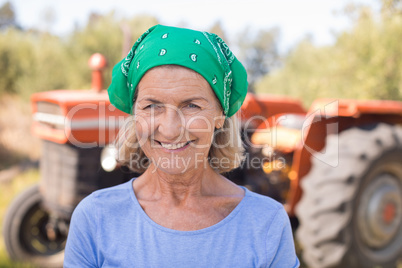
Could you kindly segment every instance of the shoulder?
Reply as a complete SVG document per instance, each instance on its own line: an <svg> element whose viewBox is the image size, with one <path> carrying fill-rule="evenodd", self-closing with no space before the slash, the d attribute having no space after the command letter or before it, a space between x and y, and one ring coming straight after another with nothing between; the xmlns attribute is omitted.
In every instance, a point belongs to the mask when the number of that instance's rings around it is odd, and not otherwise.
<svg viewBox="0 0 402 268"><path fill-rule="evenodd" d="M83 199L74 210L74 214L91 214L96 213L100 209L105 210L109 210L113 211L120 208L124 204L130 203L132 191L132 180L128 181L128 182L115 186L95 191Z"/></svg>
<svg viewBox="0 0 402 268"><path fill-rule="evenodd" d="M84 198L75 209L71 218L68 237L66 247L64 265L66 267L95 267L98 260L98 250L100 237L104 236L106 229L110 234L113 229L105 225L105 219L109 219L113 220L113 224L122 219L125 212L125 207L131 205L129 201L131 198L130 192L132 179L128 182L112 187L96 191Z"/></svg>
<svg viewBox="0 0 402 268"><path fill-rule="evenodd" d="M130 196L131 192L133 191L132 186L132 180L129 181L112 187L111 187L98 190L94 191L91 195L93 199L97 200L98 199L118 199L116 200L124 199Z"/></svg>
<svg viewBox="0 0 402 268"><path fill-rule="evenodd" d="M259 225L263 225L264 227L269 229L276 228L282 228L289 223L289 219L283 205L270 197L258 194L246 189L245 201L242 208L243 217L247 217L249 223L254 222Z"/></svg>
<svg viewBox="0 0 402 268"><path fill-rule="evenodd" d="M245 191L246 191L245 197L247 202L248 209L250 209L254 211L254 212L259 211L261 211L274 213L284 209L283 205L270 197L259 194L246 189Z"/></svg>

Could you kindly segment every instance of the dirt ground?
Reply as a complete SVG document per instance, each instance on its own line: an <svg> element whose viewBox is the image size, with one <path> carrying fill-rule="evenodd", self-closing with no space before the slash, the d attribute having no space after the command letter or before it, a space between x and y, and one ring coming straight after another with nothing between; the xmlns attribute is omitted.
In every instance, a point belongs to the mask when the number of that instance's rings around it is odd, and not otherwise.
<svg viewBox="0 0 402 268"><path fill-rule="evenodd" d="M36 162L40 155L40 140L37 138L32 136L30 131L31 121L32 120L30 103L26 101L23 101L17 97L9 96L0 97L0 171L9 168L22 162Z"/></svg>

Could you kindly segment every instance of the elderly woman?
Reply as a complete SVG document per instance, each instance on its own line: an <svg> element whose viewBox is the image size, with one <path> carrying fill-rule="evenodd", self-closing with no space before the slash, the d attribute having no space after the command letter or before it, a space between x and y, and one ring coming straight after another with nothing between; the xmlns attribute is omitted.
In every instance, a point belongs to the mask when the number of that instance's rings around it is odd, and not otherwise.
<svg viewBox="0 0 402 268"><path fill-rule="evenodd" d="M236 185L220 174L240 166L243 150L235 115L244 100L247 90L247 75L242 65L235 57L221 38L214 34L158 25L149 29L139 38L126 58L115 66L111 85L108 90L111 103L119 109L134 116L133 126L121 131L119 142L119 155L133 170L144 172L141 176L121 185L97 191L86 198L77 206L72 218L65 254L65 267L298 267L289 220L281 204Z"/></svg>

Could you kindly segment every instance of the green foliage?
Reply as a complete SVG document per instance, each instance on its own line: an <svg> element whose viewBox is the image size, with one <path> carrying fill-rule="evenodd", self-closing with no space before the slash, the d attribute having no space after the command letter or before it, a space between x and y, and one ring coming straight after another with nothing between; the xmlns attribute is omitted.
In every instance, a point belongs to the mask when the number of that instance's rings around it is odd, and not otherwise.
<svg viewBox="0 0 402 268"><path fill-rule="evenodd" d="M65 53L65 45L61 43L59 38L48 34L33 34L29 39L32 51L31 57L21 57L21 53L18 52L17 56L23 65L23 71L22 76L18 76L14 79L18 82L18 93L22 94L26 96L33 92L43 91L51 89L57 89L64 88L69 85L68 72L66 75L66 70L69 63L69 59Z"/></svg>
<svg viewBox="0 0 402 268"><path fill-rule="evenodd" d="M111 79L111 67L119 61L128 51L122 52L124 39L129 50L133 42L148 28L158 23L156 19L150 16L141 16L128 20L118 19L112 11L111 13L106 15L91 14L86 27L76 29L71 35L63 39L45 32L32 31L24 31L10 27L0 33L0 96L4 94L18 94L27 99L34 92L58 89L81 89L90 88L91 80L91 71L88 65L88 61L91 55L98 52L105 56L109 64L104 77L107 86ZM126 25L128 38L123 38L122 25Z"/></svg>
<svg viewBox="0 0 402 268"><path fill-rule="evenodd" d="M5 2L0 8L0 29L5 27L12 26L17 27L16 19L13 5L9 2Z"/></svg>
<svg viewBox="0 0 402 268"><path fill-rule="evenodd" d="M101 16L96 14L92 14L86 27L75 31L67 41L67 53L70 59L70 62L68 68L70 75L69 77L70 81L69 88L90 88L90 74L91 72L88 66L88 60L92 54L98 52L104 55L109 62L116 62L120 56L122 38L122 34L119 28L118 23L114 18L112 13L105 16ZM110 80L110 75L107 75L106 80Z"/></svg>
<svg viewBox="0 0 402 268"><path fill-rule="evenodd" d="M244 65L248 74L249 90L254 91L255 83L279 64L278 40L279 32L278 28L260 30L254 34L248 26L239 34L238 43L240 51L238 56L240 60Z"/></svg>
<svg viewBox="0 0 402 268"><path fill-rule="evenodd" d="M18 80L14 79L17 77L23 77L29 74L25 70L26 67L29 67L29 63L33 61L33 51L34 49L29 41L18 31L14 29L10 29L0 35L0 71L1 75L0 82L0 94L5 92L10 93L16 93L18 90Z"/></svg>
<svg viewBox="0 0 402 268"><path fill-rule="evenodd" d="M308 39L301 42L285 59L283 68L264 77L257 85L257 92L265 92L291 95L301 98L306 104L310 104L315 98L327 97L336 98L371 99L385 99L402 100L402 17L395 5L385 7L390 1L385 0L381 14L375 14L366 7L355 7L352 15L356 14L352 29L338 35L335 45L324 47L315 47Z"/></svg>
<svg viewBox="0 0 402 268"><path fill-rule="evenodd" d="M0 71L2 75L0 78L0 95L4 93L13 93L20 94L26 98L33 92L62 88L68 86L69 82L67 71L70 59L66 53L66 45L61 42L60 38L45 33L25 32L16 29L10 28L0 35Z"/></svg>

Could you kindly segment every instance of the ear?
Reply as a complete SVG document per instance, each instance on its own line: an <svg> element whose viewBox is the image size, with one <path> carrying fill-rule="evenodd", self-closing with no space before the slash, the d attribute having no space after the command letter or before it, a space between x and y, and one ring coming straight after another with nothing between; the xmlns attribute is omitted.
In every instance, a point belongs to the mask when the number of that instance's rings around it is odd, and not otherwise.
<svg viewBox="0 0 402 268"><path fill-rule="evenodd" d="M215 118L215 128L218 129L222 128L225 120L226 118L223 114Z"/></svg>

